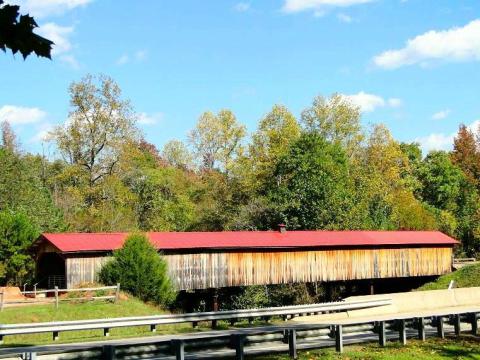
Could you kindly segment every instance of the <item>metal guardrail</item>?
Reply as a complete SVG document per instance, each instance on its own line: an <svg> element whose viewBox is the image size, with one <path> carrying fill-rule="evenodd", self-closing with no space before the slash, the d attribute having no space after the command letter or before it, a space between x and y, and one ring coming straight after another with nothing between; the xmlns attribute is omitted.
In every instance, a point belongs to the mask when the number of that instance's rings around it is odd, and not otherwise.
<svg viewBox="0 0 480 360"><path fill-rule="evenodd" d="M111 328L142 326L149 326L152 332L156 332L156 326L160 325L184 323L191 323L194 327L200 322L211 321L214 327L219 320L230 320L233 324L236 320L245 319L262 318L276 316L282 317L286 320L289 317L293 316L326 312L333 312L376 307L381 306L389 305L393 302L388 299L382 299L380 300L367 301L363 300L345 302L344 301L320 304L301 305L271 308L238 310L226 311L192 313L182 314L172 314L151 316L131 317L104 319L95 319L72 321L46 322L40 323L5 324L0 325L0 343L3 342L4 336L51 332L53 335L53 340L59 340L59 332L68 331L103 329L104 336L109 336Z"/></svg>
<svg viewBox="0 0 480 360"><path fill-rule="evenodd" d="M297 349L310 349L328 346L334 346L338 352L342 352L345 344L355 343L378 340L379 346L385 346L387 340L396 337L403 344L407 344L407 337L415 336L420 340L425 340L427 332L426 326L430 326L439 337L444 338L445 334L446 319L450 320L456 336L461 335L461 322L468 322L471 326L471 334L478 335L479 306L469 309L457 310L440 310L417 316L410 314L393 314L373 317L369 319L351 319L319 324L290 324L252 328L205 332L176 335L169 335L153 338L115 340L106 342L74 344L31 346L18 348L0 349L0 357L22 354L23 359L34 359L37 354L58 354L69 352L96 351L104 360L112 360L117 358L119 350L131 347L161 345L168 352L173 353L177 360L182 360L186 358L185 347L194 342L204 342L210 339L229 339L229 349L218 350L214 353L208 348L191 355L205 358L221 357L219 358L234 357L238 360L243 360L246 354L263 354L272 352L272 346L255 347L245 346L248 337L278 333L282 334L283 343L275 346L275 352L288 352L292 359L297 359ZM311 331L328 328L334 328L328 340L318 340L306 343L297 343L298 332ZM362 335L358 335L358 325L375 324L364 328ZM348 326L356 326L353 332L349 334ZM157 358L170 358L171 354L166 356ZM131 357L131 353L127 350L127 355ZM433 334L429 328L428 334ZM432 318L431 322L424 321ZM368 331L366 337L364 331Z"/></svg>
<svg viewBox="0 0 480 360"><path fill-rule="evenodd" d="M53 303L57 309L60 301L96 300L112 300L116 302L118 301L120 293L120 283L115 286L93 287L89 288L61 289L57 287L53 289L41 290L25 291L19 292L27 298L23 299L15 299L13 300L7 299L4 292L0 290L0 311L2 311L6 305L32 304L39 303ZM114 295L96 296L88 296L71 298L71 297L62 298L59 294L66 293L70 293L74 292L81 293L95 291L110 291L114 290ZM37 295L43 294L46 296L37 300ZM53 293L54 297L47 297L47 295ZM33 295L33 297L28 297L29 295Z"/></svg>

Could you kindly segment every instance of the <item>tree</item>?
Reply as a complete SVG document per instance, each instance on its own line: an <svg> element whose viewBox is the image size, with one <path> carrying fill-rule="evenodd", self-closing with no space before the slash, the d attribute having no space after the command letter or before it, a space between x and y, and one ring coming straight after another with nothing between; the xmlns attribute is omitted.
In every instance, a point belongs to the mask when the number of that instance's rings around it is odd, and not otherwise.
<svg viewBox="0 0 480 360"><path fill-rule="evenodd" d="M349 156L353 154L363 138L360 121L361 114L359 107L352 104L346 97L339 94L333 94L330 98L326 98L319 96L314 99L311 107L304 110L301 115L301 120L307 132L316 132L327 140L332 142L341 144L346 150Z"/></svg>
<svg viewBox="0 0 480 360"><path fill-rule="evenodd" d="M135 126L135 117L129 102L121 99L121 91L119 87L111 78L102 75L97 77L88 75L79 82L71 84L70 91L72 111L70 113L69 120L63 125L57 127L51 134L59 150L65 159L72 165L77 166L86 171L89 186L92 187L106 176L113 174L123 147L129 141L135 140L137 136L137 130Z"/></svg>
<svg viewBox="0 0 480 360"><path fill-rule="evenodd" d="M464 175L460 169L452 163L449 154L443 151L434 151L427 155L419 169L419 176L422 186L421 193L422 199L431 205L439 209L455 212L457 208L457 200L460 194L461 188L466 180Z"/></svg>
<svg viewBox="0 0 480 360"><path fill-rule="evenodd" d="M238 123L234 114L229 110L222 110L216 115L211 112L206 112L201 115L195 127L189 134L189 140L194 149L197 159L199 159L204 169L210 170L217 167L221 170L228 174L232 167L234 159L241 153L242 149L241 142L246 133L245 126Z"/></svg>
<svg viewBox="0 0 480 360"><path fill-rule="evenodd" d="M173 288L168 273L167 264L162 257L150 243L145 234L135 233L137 234L130 234L126 239L121 249L115 251L113 255L113 259L106 264L101 270L99 276L101 282L108 285L113 285L119 282L123 289L138 297L144 301L151 301L158 304L167 305L173 300L174 294Z"/></svg>
<svg viewBox="0 0 480 360"><path fill-rule="evenodd" d="M275 105L270 112L261 119L257 130L252 136L252 142L249 148L249 159L253 172L250 176L254 182L259 183L263 182L271 176L273 171L273 166L277 163L278 159L287 152L291 144L300 137L301 129L297 121L291 112L285 107L281 105Z"/></svg>
<svg viewBox="0 0 480 360"><path fill-rule="evenodd" d="M353 192L352 183L349 174L349 161L339 143L329 143L316 133L302 135L291 147L288 153L281 158L276 166L272 180L268 185L267 192L269 194L270 202L277 212L277 224L282 222L292 229L344 229L350 227Z"/></svg>
<svg viewBox="0 0 480 360"><path fill-rule="evenodd" d="M16 135L13 130L9 122L8 121L4 121L0 123L1 137L2 143L1 141L1 146L5 149L13 153L17 152L18 150L18 143Z"/></svg>
<svg viewBox="0 0 480 360"><path fill-rule="evenodd" d="M452 159L455 164L460 167L472 183L479 187L480 187L480 152L479 145L476 143L474 134L466 126L462 124L459 128L457 135L454 140L454 148L452 152Z"/></svg>
<svg viewBox="0 0 480 360"><path fill-rule="evenodd" d="M3 284L22 286L26 279L32 276L34 268L34 262L29 251L32 244L39 234L37 229L23 213L18 213L8 210L2 210L0 213L0 278Z"/></svg>
<svg viewBox="0 0 480 360"><path fill-rule="evenodd" d="M4 4L4 0L0 0L0 49L6 52L7 47L11 50L13 54L20 52L25 60L33 51L39 57L51 58L51 51L53 42L34 33L33 30L38 26L33 17L19 14L19 6L15 5Z"/></svg>
<svg viewBox="0 0 480 360"><path fill-rule="evenodd" d="M164 146L162 151L162 155L165 160L172 166L183 169L191 169L193 166L193 159L191 153L183 142L175 139L174 139L167 142Z"/></svg>
<svg viewBox="0 0 480 360"><path fill-rule="evenodd" d="M65 225L63 220L63 216L60 210L55 204L51 193L43 174L44 159L40 156L24 155L12 152L0 146L0 210L9 210L26 214L31 222L41 231L60 231L65 230Z"/></svg>

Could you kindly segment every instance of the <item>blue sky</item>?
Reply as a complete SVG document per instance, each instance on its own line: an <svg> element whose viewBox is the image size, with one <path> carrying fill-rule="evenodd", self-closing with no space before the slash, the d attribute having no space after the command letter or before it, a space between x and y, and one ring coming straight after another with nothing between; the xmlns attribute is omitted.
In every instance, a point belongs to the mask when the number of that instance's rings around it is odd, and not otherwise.
<svg viewBox="0 0 480 360"><path fill-rule="evenodd" d="M478 127L480 116L480 2L476 0L323 0L191 1L35 0L11 1L35 16L40 26L38 32L54 40L56 44L52 61L30 57L25 61L19 56L1 53L0 120L7 119L13 124L24 148L30 151L42 151L42 137L51 127L64 121L69 111L68 85L88 73L103 73L114 77L139 114L146 138L160 147L172 137L184 140L200 114L207 110L232 109L240 120L253 132L259 119L276 103L285 104L297 117L316 95L344 94L363 108L363 124L385 123L400 141L420 141L425 149L449 149L459 122Z"/></svg>

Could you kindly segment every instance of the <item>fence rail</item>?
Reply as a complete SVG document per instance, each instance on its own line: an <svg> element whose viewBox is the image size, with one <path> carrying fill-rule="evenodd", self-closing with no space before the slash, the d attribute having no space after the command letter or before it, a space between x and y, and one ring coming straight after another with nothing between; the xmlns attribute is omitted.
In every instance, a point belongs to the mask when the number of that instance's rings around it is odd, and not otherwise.
<svg viewBox="0 0 480 360"><path fill-rule="evenodd" d="M66 289L60 289L56 287L53 289L41 290L25 291L19 292L26 297L22 299L6 299L6 292L0 291L0 311L3 311L4 307L8 305L37 304L53 303L57 309L58 308L60 301L70 301L103 300L111 300L117 303L120 293L120 283L115 286L93 287L88 288ZM69 297L62 297L59 295L66 293L79 293L92 292L94 291L115 291L112 295L89 296ZM45 295L45 297L39 298L36 297L41 294ZM53 294L53 297L48 297L47 294ZM33 295L33 297L29 297L29 295Z"/></svg>
<svg viewBox="0 0 480 360"><path fill-rule="evenodd" d="M95 319L72 321L46 322L40 323L5 324L0 325L0 343L3 342L4 336L51 332L54 340L59 340L59 332L84 330L103 329L105 336L109 336L111 328L142 326L149 326L152 332L156 332L156 326L160 325L184 323L191 323L194 327L200 322L211 321L213 326L220 320L227 320L233 323L238 320L243 319L253 320L255 318L262 318L275 316L279 316L286 320L289 317L310 314L316 314L324 312L333 312L369 308L388 305L392 303L390 299L382 299L380 300L367 301L363 300L345 302L344 301L320 304L301 305L270 308L194 313L158 315L152 316L130 317L103 319Z"/></svg>
<svg viewBox="0 0 480 360"><path fill-rule="evenodd" d="M243 360L246 354L262 354L276 352L288 352L291 359L297 359L297 349L311 349L328 346L335 347L336 351L342 352L345 344L377 340L380 346L385 346L387 340L398 339L401 344L406 344L408 337L416 336L420 340L425 340L427 334L435 334L441 338L445 337L447 324L450 330L453 325L453 333L458 336L461 332L461 323L470 323L472 335L477 335L478 331L479 306L468 309L430 311L429 313L421 312L414 314L395 314L379 316L374 316L369 319L353 319L314 324L290 324L252 328L205 332L176 335L168 335L152 338L116 340L92 343L32 346L18 348L0 349L0 356L9 356L21 353L24 359L33 359L36 355L47 354L51 355L69 352L96 351L95 359L99 356L106 360L114 360L124 350L127 356L132 356L130 348L145 346L151 349L153 345L161 347L164 355L162 357L156 356L157 359L170 359L172 352L177 360L183 360L189 355L196 357L210 358L217 357L222 358L233 357L238 360ZM219 350L211 350L211 344L192 354L187 354L185 350L193 343L205 344L208 340L214 340L218 342L218 338L227 340L221 343L227 346ZM262 342L272 341L266 336L270 334L279 334L281 342L276 344L273 349L271 345L255 346L246 346L253 337L261 335L265 336ZM300 332L322 331L328 335L320 340L297 342L301 337ZM140 349L143 355L144 349Z"/></svg>

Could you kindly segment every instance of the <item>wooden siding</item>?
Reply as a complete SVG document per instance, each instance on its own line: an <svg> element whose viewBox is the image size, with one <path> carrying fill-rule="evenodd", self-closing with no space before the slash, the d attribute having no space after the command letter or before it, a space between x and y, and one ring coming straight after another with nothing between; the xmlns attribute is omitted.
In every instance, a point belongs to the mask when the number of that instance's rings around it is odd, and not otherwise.
<svg viewBox="0 0 480 360"><path fill-rule="evenodd" d="M451 271L452 261L452 249L448 247L435 248L427 247L425 248L359 249L343 249L300 251L258 252L227 252L163 255L167 262L171 278L179 290L214 288L233 286L273 284L303 282L355 280L441 275ZM110 257L104 256L90 257L71 257L66 259L66 271L67 287L72 287L81 283L97 281L98 272Z"/></svg>
<svg viewBox="0 0 480 360"><path fill-rule="evenodd" d="M110 257L104 256L99 256L97 257L71 257L66 259L65 267L66 273L66 284L67 288L72 288L80 284L85 283L89 283L98 281L98 274L102 266L108 261Z"/></svg>

